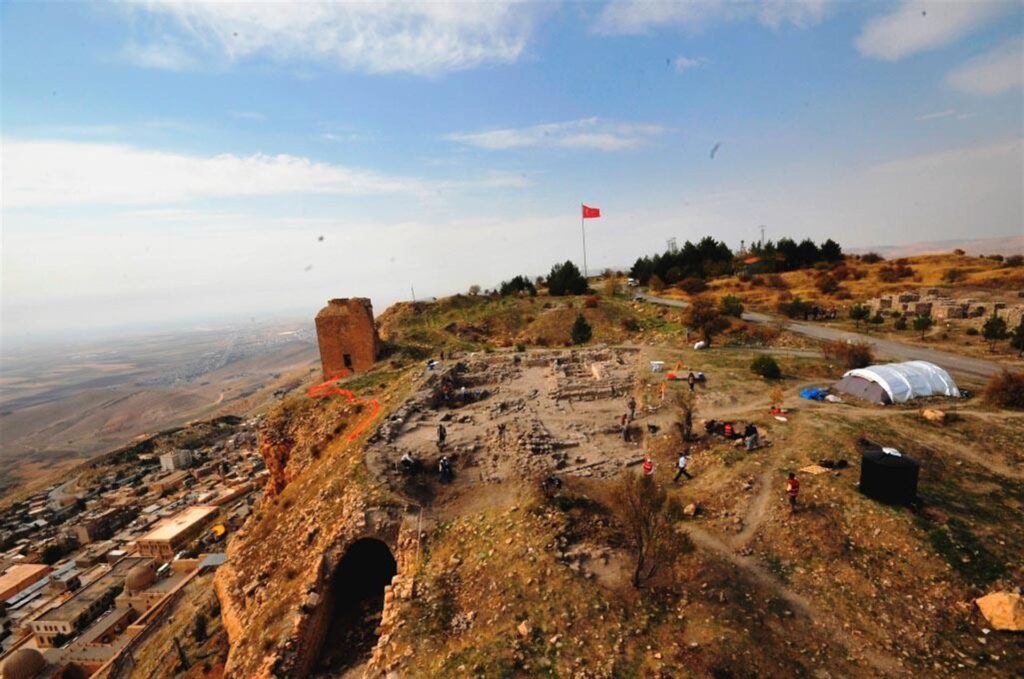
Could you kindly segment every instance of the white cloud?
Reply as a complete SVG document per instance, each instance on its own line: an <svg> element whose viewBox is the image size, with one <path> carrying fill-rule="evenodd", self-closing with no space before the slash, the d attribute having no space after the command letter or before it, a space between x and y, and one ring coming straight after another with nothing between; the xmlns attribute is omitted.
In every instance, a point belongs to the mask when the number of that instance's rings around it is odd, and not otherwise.
<svg viewBox="0 0 1024 679"><path fill-rule="evenodd" d="M634 148L647 144L656 136L668 131L663 126L649 124L623 123L608 121L593 117L571 121L536 125L519 128L510 128L468 133L454 133L446 136L450 140L488 150L504 150L528 147L555 147L615 151Z"/></svg>
<svg viewBox="0 0 1024 679"><path fill-rule="evenodd" d="M890 61L894 61L910 55L942 47L955 41L1014 9L1015 2L1002 0L980 0L936 2L932 0L904 0L894 11L874 18L867 22L855 42L857 48L863 55Z"/></svg>
<svg viewBox="0 0 1024 679"><path fill-rule="evenodd" d="M917 117L916 121L927 121L952 118L956 120L967 120L975 117L977 113L971 112L961 112L951 109L925 114Z"/></svg>
<svg viewBox="0 0 1024 679"><path fill-rule="evenodd" d="M345 70L375 73L403 72L430 75L473 68L485 64L511 63L522 57L542 6L536 3L501 1L464 3L378 1L374 2L324 2L295 4L284 2L195 2L184 0L156 0L129 5L131 10L153 20L154 34L149 44L134 44L124 55L142 66L165 68L184 67L179 44L188 44L191 54L231 62L262 56L280 61L323 62Z"/></svg>
<svg viewBox="0 0 1024 679"><path fill-rule="evenodd" d="M706 63L706 59L702 57L691 58L683 56L679 56L674 60L673 65L676 71L681 73L698 67Z"/></svg>
<svg viewBox="0 0 1024 679"><path fill-rule="evenodd" d="M143 44L131 42L124 46L121 51L122 59L131 63L148 68L173 71L180 71L195 67L198 63L197 59L172 41L163 41L165 42Z"/></svg>
<svg viewBox="0 0 1024 679"><path fill-rule="evenodd" d="M945 110L943 111L935 112L919 116L917 119L919 121L925 121L950 117L957 115L955 110Z"/></svg>
<svg viewBox="0 0 1024 679"><path fill-rule="evenodd" d="M673 2L662 0L624 0L608 3L599 16L594 27L598 32L608 34L639 34L654 28L675 26L698 30L714 24L752 20L774 29L786 24L803 27L819 23L825 15L831 0L692 0L688 2Z"/></svg>
<svg viewBox="0 0 1024 679"><path fill-rule="evenodd" d="M947 84L957 90L968 94L988 96L998 95L1021 87L1024 80L1024 38L1018 37L1010 40L983 54L976 57L950 72L946 78Z"/></svg>
<svg viewBox="0 0 1024 679"><path fill-rule="evenodd" d="M234 111L230 114L237 119L248 120L260 122L266 120L266 116L262 113L250 111Z"/></svg>
<svg viewBox="0 0 1024 679"><path fill-rule="evenodd" d="M392 176L296 156L263 154L198 156L109 144L46 140L21 140L3 139L3 204L5 208L66 205L157 205L212 197L302 194L361 195L392 194L436 195L437 191L521 187L528 182L519 174L492 173L470 180L427 181L408 177Z"/></svg>

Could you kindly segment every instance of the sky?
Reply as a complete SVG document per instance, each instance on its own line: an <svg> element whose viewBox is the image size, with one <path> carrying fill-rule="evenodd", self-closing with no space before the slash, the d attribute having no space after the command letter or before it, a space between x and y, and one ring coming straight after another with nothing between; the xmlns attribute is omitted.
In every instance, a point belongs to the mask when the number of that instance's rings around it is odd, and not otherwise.
<svg viewBox="0 0 1024 679"><path fill-rule="evenodd" d="M660 2L203 3L153 0L146 2L0 2L2 192L0 319L5 344L224 320L313 315L331 297L370 296L378 313L394 301L489 287L518 273L538 275L566 258L582 264L580 203L601 207L603 217L586 222L588 268L627 267L639 256L663 250L667 239L723 238L734 249L759 237L833 238L849 248L933 240L1024 235L1024 5L1018 2L779 0Z"/></svg>

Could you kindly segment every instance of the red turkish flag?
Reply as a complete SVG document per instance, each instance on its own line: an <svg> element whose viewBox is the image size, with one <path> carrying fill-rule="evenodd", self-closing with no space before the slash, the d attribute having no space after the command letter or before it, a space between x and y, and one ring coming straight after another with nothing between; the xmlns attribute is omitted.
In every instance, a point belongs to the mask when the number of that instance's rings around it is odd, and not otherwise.
<svg viewBox="0 0 1024 679"><path fill-rule="evenodd" d="M582 205L582 219L595 218L600 218L600 209L598 208Z"/></svg>

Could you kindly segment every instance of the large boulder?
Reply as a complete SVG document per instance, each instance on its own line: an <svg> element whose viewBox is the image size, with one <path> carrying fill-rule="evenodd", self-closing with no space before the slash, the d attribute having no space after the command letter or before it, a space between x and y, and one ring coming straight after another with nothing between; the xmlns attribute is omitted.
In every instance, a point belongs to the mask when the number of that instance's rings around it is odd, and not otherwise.
<svg viewBox="0 0 1024 679"><path fill-rule="evenodd" d="M1024 631L1024 598L1019 593L1007 592L995 592L979 598L974 601L984 617L994 629L1008 631Z"/></svg>

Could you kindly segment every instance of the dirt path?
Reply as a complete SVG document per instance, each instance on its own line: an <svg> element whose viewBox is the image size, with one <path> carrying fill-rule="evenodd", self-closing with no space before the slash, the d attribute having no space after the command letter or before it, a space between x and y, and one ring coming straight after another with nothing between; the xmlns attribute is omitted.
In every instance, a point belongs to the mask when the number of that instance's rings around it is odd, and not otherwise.
<svg viewBox="0 0 1024 679"><path fill-rule="evenodd" d="M697 546L714 552L742 571L751 581L768 590L788 603L794 610L810 619L813 624L825 628L831 637L843 645L849 657L863 659L882 676L896 676L903 671L897 659L883 652L866 647L863 638L854 639L845 632L840 621L817 607L807 598L789 588L752 558L736 554L734 548L702 528L691 526L686 530Z"/></svg>
<svg viewBox="0 0 1024 679"><path fill-rule="evenodd" d="M730 543L734 548L738 549L746 546L764 521L772 495L772 477L777 471L779 465L773 465L772 467L764 471L757 480L758 488L757 494L748 506L743 518L743 528L741 532L731 538ZM773 456L771 460L779 460L779 456Z"/></svg>

